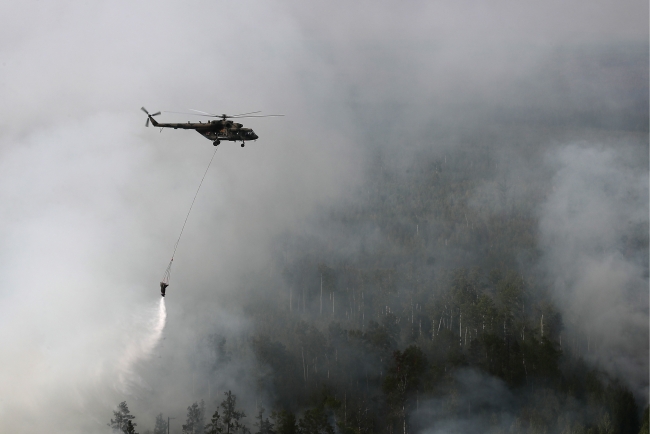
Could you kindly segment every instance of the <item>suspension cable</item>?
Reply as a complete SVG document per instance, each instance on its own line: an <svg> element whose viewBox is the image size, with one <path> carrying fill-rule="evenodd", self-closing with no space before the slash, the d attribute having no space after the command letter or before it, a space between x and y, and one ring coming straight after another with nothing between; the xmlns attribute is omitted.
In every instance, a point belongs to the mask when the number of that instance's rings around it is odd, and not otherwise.
<svg viewBox="0 0 650 434"><path fill-rule="evenodd" d="M169 284L169 281L171 272L171 268L174 258L176 252L191 212L199 192L213 160L216 153L218 147L215 147L213 154L205 171L192 201L184 222L177 240L174 247L171 259L162 279L161 283Z"/></svg>

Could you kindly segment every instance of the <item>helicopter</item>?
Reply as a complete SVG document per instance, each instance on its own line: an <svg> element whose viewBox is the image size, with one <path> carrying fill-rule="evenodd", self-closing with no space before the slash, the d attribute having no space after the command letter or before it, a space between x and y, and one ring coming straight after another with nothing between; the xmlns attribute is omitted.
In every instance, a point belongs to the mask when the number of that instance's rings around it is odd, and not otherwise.
<svg viewBox="0 0 650 434"><path fill-rule="evenodd" d="M156 127L164 128L183 129L193 129L206 138L212 141L214 146L218 146L223 141L241 141L241 147L245 147L245 142L258 139L258 137L251 128L244 128L242 124L235 122L229 119L234 119L254 117L266 117L285 116L280 114L266 115L257 115L260 111L246 113L235 115L231 115L223 114L219 115L192 109L188 109L196 113L170 112L168 113L179 113L218 118L218 120L210 120L205 123L200 122L196 123L162 123L158 122L153 118L163 113L159 111L151 114L143 107L140 109L147 114L147 120L145 126L148 127L150 122Z"/></svg>

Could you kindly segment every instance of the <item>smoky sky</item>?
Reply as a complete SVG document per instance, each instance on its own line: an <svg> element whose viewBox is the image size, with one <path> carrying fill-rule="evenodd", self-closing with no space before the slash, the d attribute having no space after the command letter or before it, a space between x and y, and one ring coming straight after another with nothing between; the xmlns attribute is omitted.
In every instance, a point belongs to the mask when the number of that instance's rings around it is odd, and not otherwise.
<svg viewBox="0 0 650 434"><path fill-rule="evenodd" d="M308 224L332 206L352 200L363 184L367 166L378 152L395 167L409 166L422 150L444 153L472 140L485 139L502 159L512 185L544 179L553 189L539 205L540 235L546 255L541 267L557 277L558 298L582 333L591 330L601 340L593 359L647 391L647 258L625 254L625 237L647 225L647 66L648 4L640 1L496 2L222 2L30 2L0 4L0 284L0 422L11 431L105 432L114 405L127 400L145 429L158 411L180 417L189 403L232 387L249 409L259 400L245 370L257 368L252 356L225 365L209 391L197 387L193 374L201 364L206 332L218 330L225 336L237 336L252 328L238 295L250 273L274 273L273 240L282 233L315 229ZM138 360L126 388L118 379L126 348L139 339L158 307L158 286L192 198L213 151L210 142L194 132L146 129L141 105L152 111L198 109L222 114L261 110L286 117L245 120L261 138L243 149L228 142L219 147L178 248L167 303L167 323L162 343L147 360ZM517 143L528 140L547 146L532 155L517 155ZM599 314L583 322L585 299ZM183 115L164 113L159 120L186 121ZM604 303L616 306L616 312L600 311ZM609 349L623 356L602 359ZM619 335L638 336L621 344ZM646 131L641 136L617 131Z"/></svg>

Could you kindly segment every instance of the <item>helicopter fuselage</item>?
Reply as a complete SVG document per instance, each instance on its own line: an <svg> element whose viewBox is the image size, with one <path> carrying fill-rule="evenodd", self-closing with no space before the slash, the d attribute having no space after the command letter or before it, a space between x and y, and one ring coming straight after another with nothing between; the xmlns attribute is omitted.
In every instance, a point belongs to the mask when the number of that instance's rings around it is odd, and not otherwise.
<svg viewBox="0 0 650 434"><path fill-rule="evenodd" d="M154 127L180 129L193 129L211 141L216 142L223 140L228 141L245 141L256 140L258 137L252 129L248 128L244 128L242 124L227 120L215 120L204 123L200 122L196 123L189 122L185 123L163 123L157 122L152 116L148 116Z"/></svg>

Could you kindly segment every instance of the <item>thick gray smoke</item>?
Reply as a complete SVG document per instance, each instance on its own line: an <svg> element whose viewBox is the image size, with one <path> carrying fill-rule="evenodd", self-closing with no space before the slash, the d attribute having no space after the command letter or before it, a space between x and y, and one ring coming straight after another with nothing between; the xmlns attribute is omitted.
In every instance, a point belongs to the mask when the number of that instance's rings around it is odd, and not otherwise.
<svg viewBox="0 0 650 434"><path fill-rule="evenodd" d="M642 149L636 148L620 139L615 147L585 143L577 143L564 147L549 155L549 161L556 169L552 190L540 210L540 229L547 270L553 281L553 291L563 315L569 333L563 343L568 348L586 354L588 358L615 375L625 379L641 400L648 396L648 265L647 246L635 244L635 240L648 240L648 167L638 162L647 161Z"/></svg>
<svg viewBox="0 0 650 434"><path fill-rule="evenodd" d="M244 337L254 320L242 308L251 273L277 279L277 256L271 245L278 234L304 229L306 218L316 218L360 188L370 155L380 151L395 165L409 166L421 149L443 151L481 140L500 150L501 131L510 123L537 125L536 133L561 126L573 139L583 133L572 128L573 113L597 130L613 112L639 103L639 82L647 83L647 2L547 1L533 6L511 0L477 4L423 1L400 5L383 2L154 2L0 2L0 319L0 425L8 432L103 432L116 404L126 399L143 432L160 412L182 419L186 406L203 398L212 407L224 390L233 389L249 413L263 401L249 372L257 367ZM535 169L547 154L543 172L554 173L553 187L540 209L546 271L557 278L555 288L576 345L587 345L594 361L647 390L647 279L639 246L626 246L626 237L647 223L647 169L630 163L637 155L616 147L578 144L530 156L504 155L503 161L523 160ZM243 149L225 143L218 151L179 245L167 299L166 326L157 288L198 183L214 148L197 133L144 128L143 104L149 111L194 109L231 113L259 110L288 116L245 121L261 138ZM508 183L517 186L538 178L509 173ZM605 127L637 128L639 119L624 119ZM487 390L501 390L500 385L483 378L477 383ZM182 115L162 114L160 120L185 121ZM228 338L228 350L218 352L220 336ZM647 106L635 111L645 123Z"/></svg>

